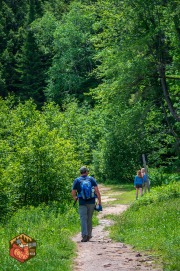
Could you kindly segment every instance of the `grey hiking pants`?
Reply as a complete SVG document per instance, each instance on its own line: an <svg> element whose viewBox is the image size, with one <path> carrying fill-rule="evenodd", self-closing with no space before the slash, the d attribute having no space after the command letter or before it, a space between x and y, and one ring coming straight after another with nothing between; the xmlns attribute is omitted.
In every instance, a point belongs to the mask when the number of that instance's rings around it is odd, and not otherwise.
<svg viewBox="0 0 180 271"><path fill-rule="evenodd" d="M82 237L84 237L86 235L90 237L92 236L92 218L94 210L95 204L86 204L84 205L79 205L79 212L81 225L81 229Z"/></svg>

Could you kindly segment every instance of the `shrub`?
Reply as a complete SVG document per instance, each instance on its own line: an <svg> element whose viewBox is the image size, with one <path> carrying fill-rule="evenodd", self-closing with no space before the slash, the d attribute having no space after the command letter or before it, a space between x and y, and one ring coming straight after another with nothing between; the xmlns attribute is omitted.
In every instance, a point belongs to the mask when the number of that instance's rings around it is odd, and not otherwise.
<svg viewBox="0 0 180 271"><path fill-rule="evenodd" d="M166 170L162 167L158 169L149 169L149 176L151 184L151 187L160 186L163 184L169 184L171 182L176 181L180 181L180 175L177 173L168 173L164 171Z"/></svg>
<svg viewBox="0 0 180 271"><path fill-rule="evenodd" d="M20 103L14 107L10 101L0 101L0 107L1 111L0 118L2 121L0 127L0 154L0 187L2 187L0 194L1 202L1 215L0 220L7 213L9 215L19 208L25 205L32 205L37 206L44 201L47 204L52 201L60 201L62 208L71 198L70 192L73 179L80 164L81 164L77 157L75 146L73 139L68 139L67 132L62 130L59 132L61 125L63 125L61 114L56 110L56 117L54 120L54 108L50 107L52 114L47 116L47 112L39 112L32 101L26 101L24 105Z"/></svg>

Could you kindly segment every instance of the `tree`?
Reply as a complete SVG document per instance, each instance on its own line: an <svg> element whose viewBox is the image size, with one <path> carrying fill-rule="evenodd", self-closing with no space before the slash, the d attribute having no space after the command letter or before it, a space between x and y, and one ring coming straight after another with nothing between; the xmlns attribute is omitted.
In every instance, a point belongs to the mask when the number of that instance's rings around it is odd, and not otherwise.
<svg viewBox="0 0 180 271"><path fill-rule="evenodd" d="M15 68L16 68L16 54L20 48L22 41L20 35L19 30L24 24L26 16L27 10L27 2L21 0L19 1L5 1L1 1L0 10L1 19L0 28L1 29L0 34L0 63L1 84L0 95L6 97L8 93L17 92L16 85L17 76Z"/></svg>
<svg viewBox="0 0 180 271"><path fill-rule="evenodd" d="M166 65L166 74L170 73L171 67L177 72L177 64L176 62L178 47L174 50L173 42L177 44L177 31L175 31L173 20L175 16L172 12L168 15L171 8L162 1L150 1L147 6L146 1L130 1L98 1L96 7L97 12L99 16L93 27L97 31L94 39L97 50L96 59L101 64L96 68L97 75L104 81L96 89L92 90L92 94L99 102L104 110L106 124L105 127L106 134L102 140L102 145L100 147L106 155L99 155L100 158L104 157L106 161L104 168L104 174L110 176L110 172L114 169L113 175L121 177L126 176L126 171L119 173L118 168L124 164L123 161L126 161L128 167L133 168L132 164L138 167L138 159L140 152L144 151L144 147L151 155L151 162L153 166L158 164L154 161L162 162L161 157L166 157L167 164L171 156L172 161L177 154L173 150L173 145L180 139L174 134L178 133L177 119L169 115L168 107L164 101L168 99L164 94L160 78L162 74L159 73L159 66ZM146 127L152 109L157 115L161 112L159 128L147 133ZM177 92L168 81L168 87L171 93L171 102L178 111L176 96ZM139 115L135 114L139 101L141 105L141 111ZM125 120L126 126L122 123L126 114L130 118ZM143 143L142 147L139 143L139 135ZM121 159L116 158L122 153ZM127 145L126 138L130 138ZM173 41L171 43L170 34ZM132 115L127 113L132 111ZM160 140L160 145L158 142L158 137ZM152 127L156 127L155 123ZM131 129L127 129L130 125ZM136 150L133 150L133 145Z"/></svg>
<svg viewBox="0 0 180 271"><path fill-rule="evenodd" d="M28 18L27 31L26 37L23 45L21 54L19 54L18 58L18 68L17 70L20 76L20 81L18 85L19 89L19 95L22 100L26 100L32 97L37 103L41 107L45 100L43 89L45 84L44 79L45 81L45 76L43 66L43 60L37 46L34 34L31 28L31 23L35 20L36 14L36 9L35 0L30 0L30 6Z"/></svg>
<svg viewBox="0 0 180 271"><path fill-rule="evenodd" d="M46 96L50 99L57 101L61 104L65 96L70 95L75 97L82 101L84 98L83 92L87 93L92 86L96 85L96 81L92 73L95 64L93 60L94 49L90 40L90 37L93 30L91 26L95 18L93 13L89 11L87 7L80 3L75 2L71 4L69 13L64 15L61 23L57 28L54 34L54 48L55 54L53 60L52 66L49 70L48 75L49 75L48 84L46 92Z"/></svg>

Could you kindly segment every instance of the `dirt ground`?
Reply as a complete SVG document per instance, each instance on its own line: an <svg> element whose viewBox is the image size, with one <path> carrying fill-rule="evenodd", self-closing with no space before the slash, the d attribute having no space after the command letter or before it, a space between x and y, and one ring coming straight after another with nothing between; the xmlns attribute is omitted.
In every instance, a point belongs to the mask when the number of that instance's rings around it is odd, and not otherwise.
<svg viewBox="0 0 180 271"><path fill-rule="evenodd" d="M156 271L162 271L162 268L156 264L153 257L139 251L136 251L130 246L120 242L115 242L110 239L109 234L107 227L114 223L110 220L103 217L108 214L119 214L126 210L129 207L126 205L111 205L113 206L104 207L102 212L98 212L99 225L93 228L92 238L89 242L81 243L81 233L77 234L72 240L77 243L77 256L74 261L74 267L73 271L115 271L119 270L124 271L135 271L140 270L147 271L145 270ZM101 186L100 189L102 197L102 207L107 202L112 202L116 198L111 198L112 194L107 194L107 188ZM102 194L106 191L105 195ZM115 194L112 195L115 196Z"/></svg>

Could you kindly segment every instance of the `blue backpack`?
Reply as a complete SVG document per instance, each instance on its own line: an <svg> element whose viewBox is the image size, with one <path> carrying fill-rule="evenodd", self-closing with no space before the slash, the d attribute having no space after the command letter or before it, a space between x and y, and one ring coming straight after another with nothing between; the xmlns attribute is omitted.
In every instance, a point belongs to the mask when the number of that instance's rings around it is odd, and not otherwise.
<svg viewBox="0 0 180 271"><path fill-rule="evenodd" d="M80 185L81 189L80 196L81 197L85 200L87 200L95 197L94 188L92 185L91 180L91 178L87 176L86 178L81 178L80 176L79 182L80 180Z"/></svg>

